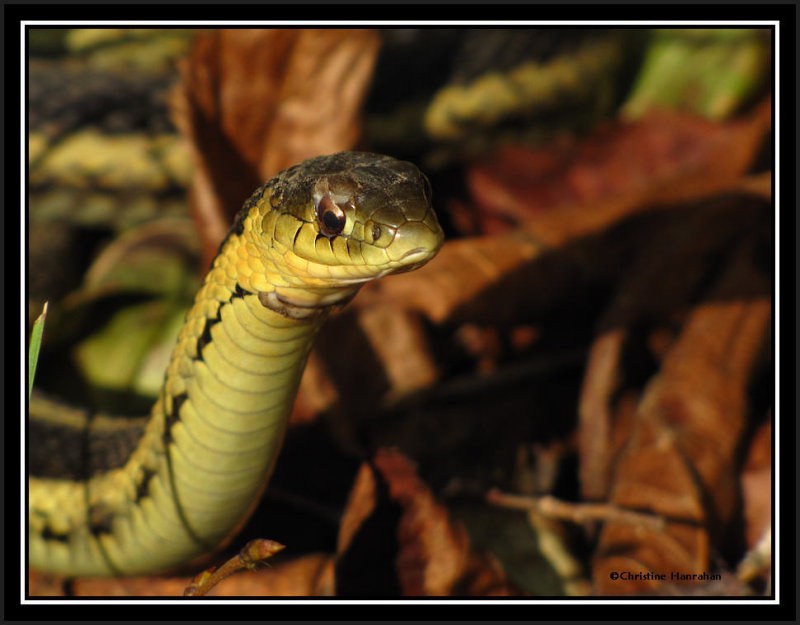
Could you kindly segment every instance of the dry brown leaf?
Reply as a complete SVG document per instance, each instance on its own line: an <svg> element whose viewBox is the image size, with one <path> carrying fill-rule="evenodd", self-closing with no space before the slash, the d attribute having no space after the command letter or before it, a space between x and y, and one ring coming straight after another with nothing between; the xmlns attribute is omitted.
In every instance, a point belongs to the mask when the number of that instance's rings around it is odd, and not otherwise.
<svg viewBox="0 0 800 625"><path fill-rule="evenodd" d="M244 29L235 31L220 30L198 33L190 54L179 66L182 79L178 89L173 92L170 103L173 120L189 142L196 167L190 191L190 205L202 240L206 258L221 241L230 226L231 214L261 182L257 167L260 142L275 106L276 85L281 81L283 57L288 53L296 34L291 31L264 31Z"/></svg>
<svg viewBox="0 0 800 625"><path fill-rule="evenodd" d="M59 575L28 569L28 592L30 596L37 597L42 597L63 596L66 594L65 587L65 579Z"/></svg>
<svg viewBox="0 0 800 625"><path fill-rule="evenodd" d="M388 400L400 397L416 390L432 385L438 377L438 371L427 344L423 326L418 314L396 306L378 306L358 310L358 322L382 364L389 383Z"/></svg>
<svg viewBox="0 0 800 625"><path fill-rule="evenodd" d="M281 596L331 596L333 586L333 557L325 554L312 554L254 571L247 571L235 574L219 583L207 596L251 596L258 597ZM112 579L100 578L78 578L73 585L73 595L78 596L130 597L139 596L170 596L181 597L192 577L129 577Z"/></svg>
<svg viewBox="0 0 800 625"><path fill-rule="evenodd" d="M379 450L374 459L374 464L388 484L390 498L401 505L404 511L396 532L400 546L396 562L403 595L447 596L453 593L468 564L470 544L466 531L460 523L452 522L445 508L438 504L430 491L417 476L415 468L400 452L389 450Z"/></svg>
<svg viewBox="0 0 800 625"><path fill-rule="evenodd" d="M340 523L337 544L337 554L343 554L348 550L355 535L366 519L372 515L378 502L377 486L373 470L368 464L364 463L360 467L356 477L354 485L349 495Z"/></svg>
<svg viewBox="0 0 800 625"><path fill-rule="evenodd" d="M439 373L430 351L420 317L417 313L396 305L366 306L331 319L317 341L304 371L291 420L291 424L310 423L322 412L334 408L343 413L351 423L374 413L374 407L400 398L414 391L431 386L438 377ZM350 346L345 350L341 348L342 344Z"/></svg>
<svg viewBox="0 0 800 625"><path fill-rule="evenodd" d="M386 531L394 532L397 543L397 551L394 565L400 593L407 596L498 595L520 594L506 579L501 567L493 557L472 547L463 525L452 518L444 506L437 502L431 491L418 477L414 466L399 450L379 449L374 459L374 470L366 464L362 466L344 514L340 534L340 562L353 555L347 550L375 548L371 545L358 545L358 536L371 520L399 506L394 523L384 525ZM337 583L349 584L348 580L337 579Z"/></svg>
<svg viewBox="0 0 800 625"><path fill-rule="evenodd" d="M653 113L642 121L631 123L617 122L601 127L585 141L558 142L537 150L514 146L507 147L472 167L467 176L473 198L480 209L476 216L482 223L480 230L489 233L504 231L511 225L526 222L538 213L566 206L594 204L608 198L620 196L641 196L640 204L665 204L722 189L744 173L751 163L770 125L771 110L768 98L746 118L722 124L678 113Z"/></svg>
<svg viewBox="0 0 800 625"><path fill-rule="evenodd" d="M614 468L611 502L617 506L650 511L670 521L665 532L608 523L603 529L593 567L594 588L601 594L631 594L652 591L662 584L649 580L611 580L612 571L654 572L668 575L674 571L691 574L709 572L711 548L736 510L736 453L744 430L747 405L746 388L770 323L769 280L753 266L753 240L743 244L706 300L691 313L677 341L667 352L659 374L649 383L639 405L628 445Z"/></svg>
<svg viewBox="0 0 800 625"><path fill-rule="evenodd" d="M279 105L265 141L259 171L265 179L281 170L311 157L353 148L359 138L361 127L361 109L372 74L380 41L376 31L369 29L301 29L296 46L286 65L286 77L281 86Z"/></svg>
<svg viewBox="0 0 800 625"><path fill-rule="evenodd" d="M122 597L182 597L184 590L190 581L190 577L122 577L118 578L79 578L74 581L72 591L73 596Z"/></svg>
<svg viewBox="0 0 800 625"><path fill-rule="evenodd" d="M476 595L499 595L516 594L507 581L498 563L490 556L472 548L466 531L461 523L453 519L442 505L438 503L428 487L418 477L414 465L398 451L382 449L375 455L374 464L388 484L389 496L404 509L397 530L399 546L397 568L403 595L447 596L455 594Z"/></svg>
<svg viewBox="0 0 800 625"><path fill-rule="evenodd" d="M596 339L591 348L581 391L578 410L579 416L578 442L580 451L580 462L579 473L582 495L586 500L599 500L605 496L611 478L610 473L612 453L611 449L614 399L622 381L621 363L624 346L629 336L627 331L623 326L609 330Z"/></svg>
<svg viewBox="0 0 800 625"><path fill-rule="evenodd" d="M387 277L383 280L367 284L353 304L360 307L369 306L380 302L401 303L408 308L422 312L431 320L438 323L448 318L458 306L470 301L484 289L523 264L532 260L543 251L544 246L523 236L512 234L484 237L465 240L455 240L447 242L435 259L416 272Z"/></svg>
<svg viewBox="0 0 800 625"><path fill-rule="evenodd" d="M771 171L768 171L752 175L744 176L739 180L738 185L739 190L770 201L772 197L772 178Z"/></svg>
<svg viewBox="0 0 800 625"><path fill-rule="evenodd" d="M771 421L767 421L757 431L751 443L745 465L741 477L741 484L744 513L746 543L750 550L755 546L770 526L772 509L772 452L771 448L772 430Z"/></svg>
<svg viewBox="0 0 800 625"><path fill-rule="evenodd" d="M360 111L372 71L379 43L377 33L367 29L223 29L199 33L191 53L181 66L182 83L171 101L175 123L190 141L197 168L192 182L190 204L203 239L206 260L210 261L242 203L257 187L283 169L310 157L353 148L360 133Z"/></svg>
<svg viewBox="0 0 800 625"><path fill-rule="evenodd" d="M291 421L293 425L312 422L322 411L332 409L346 419L346 423L336 421L333 425L346 427L374 413L376 405L386 405L415 391L432 386L440 374L428 346L424 328L419 314L401 306L377 304L363 307L330 320L316 343L303 374ZM353 433L341 432L346 439ZM341 349L344 343L350 349Z"/></svg>
<svg viewBox="0 0 800 625"><path fill-rule="evenodd" d="M257 597L298 596L332 596L334 584L334 557L327 554L312 554L256 571L239 573L227 579L210 592L208 596L253 596Z"/></svg>
<svg viewBox="0 0 800 625"><path fill-rule="evenodd" d="M355 425L374 416L377 407L381 405L385 396L391 388L386 372L386 368L370 338L359 323L356 308L348 308L340 314L331 317L315 340L314 348L322 374L335 391L338 398L337 402L329 406L329 412L332 417L331 425L340 444L354 452L358 452L359 447L353 440ZM313 391L313 387L307 386L307 390ZM389 341L396 345L388 336Z"/></svg>
<svg viewBox="0 0 800 625"><path fill-rule="evenodd" d="M318 415L332 406L339 400L339 393L327 373L317 351L312 349L307 363L302 375L297 397L295 401L290 419L290 427L302 424L307 424L315 420Z"/></svg>
<svg viewBox="0 0 800 625"><path fill-rule="evenodd" d="M538 311L553 309L573 287L576 281L605 270L616 273L619 259L609 253L623 254L627 251L621 247L598 246L591 238L614 224L639 212L664 204L662 212L686 206L684 202L709 197L726 190L741 191L742 179L689 172L684 180L685 198L676 190L669 191L660 186L645 193L607 198L594 204L565 206L530 219L514 231L494 235L447 241L437 257L418 271L394 276L366 285L354 302L354 306L371 306L381 302L404 306L421 312L436 323L465 321L480 322L519 321L521 305ZM675 180L675 189L681 188L682 180ZM622 259L627 267L631 259ZM668 196L674 203L667 206Z"/></svg>
<svg viewBox="0 0 800 625"><path fill-rule="evenodd" d="M698 288L716 262L745 234L756 230L765 220L769 206L760 199L737 194L686 206L680 217L669 220L653 220L635 249L635 253L619 283L616 296L599 321L598 328L600 335L592 347L582 389L579 412L580 420L581 483L583 497L590 499L606 498L612 454L611 443L613 403L627 374L622 362L626 345L636 339L630 336L631 328L640 323L667 322L678 313L688 307Z"/></svg>

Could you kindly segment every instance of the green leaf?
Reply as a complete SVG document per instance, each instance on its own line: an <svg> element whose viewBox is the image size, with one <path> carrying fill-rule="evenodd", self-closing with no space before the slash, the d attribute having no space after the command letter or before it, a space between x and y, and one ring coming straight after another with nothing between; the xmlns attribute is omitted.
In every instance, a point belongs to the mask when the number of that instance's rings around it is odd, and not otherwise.
<svg viewBox="0 0 800 625"><path fill-rule="evenodd" d="M75 351L76 362L88 381L95 387L115 391L129 391L153 397L157 396L175 343L186 313L186 308L182 302L166 299L156 299L120 309L95 333L76 346Z"/></svg>
<svg viewBox="0 0 800 625"><path fill-rule="evenodd" d="M40 350L48 306L48 302L45 302L41 313L34 322L31 335L29 347L29 370L28 374L29 386L29 402L31 396L36 368L38 363L38 358Z"/></svg>
<svg viewBox="0 0 800 625"><path fill-rule="evenodd" d="M623 116L628 119L639 119L652 110L675 109L698 114L712 120L725 120L734 115L768 88L771 56L769 31L762 29L683 29L656 31L632 90L622 109Z"/></svg>

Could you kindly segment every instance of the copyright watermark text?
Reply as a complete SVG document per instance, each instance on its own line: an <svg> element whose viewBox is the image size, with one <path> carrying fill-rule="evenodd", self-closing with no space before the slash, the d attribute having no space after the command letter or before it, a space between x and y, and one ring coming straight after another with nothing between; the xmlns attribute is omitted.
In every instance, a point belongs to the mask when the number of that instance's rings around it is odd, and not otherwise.
<svg viewBox="0 0 800 625"><path fill-rule="evenodd" d="M608 574L611 580L632 581L718 581L722 579L721 574L704 572L696 573L689 573L677 571L673 571L668 573L644 572L623 571L612 571Z"/></svg>

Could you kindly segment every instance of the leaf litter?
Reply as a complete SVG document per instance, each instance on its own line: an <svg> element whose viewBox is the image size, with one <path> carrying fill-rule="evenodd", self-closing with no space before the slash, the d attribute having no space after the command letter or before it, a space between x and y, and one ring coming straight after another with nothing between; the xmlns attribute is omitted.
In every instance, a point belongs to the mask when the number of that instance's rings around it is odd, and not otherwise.
<svg viewBox="0 0 800 625"><path fill-rule="evenodd" d="M310 478L290 502L268 501L235 542L263 536L288 545L266 569L232 575L209 593L220 596L549 596L565 594L746 594L764 589L763 540L769 531L770 429L769 379L770 283L770 174L758 160L772 124L769 97L736 116L714 122L676 111L652 111L634 120L608 120L587 135L555 138L540 146L510 145L472 159L447 174L460 177L462 192L435 199L451 236L436 259L419 271L368 284L350 308L335 317L310 356L281 462L305 462ZM297 30L218 30L199 34L181 69L182 81L173 98L173 117L188 139L196 162L189 201L208 261L226 231L232 212L263 179L308 156L362 146L362 107L381 38L374 30ZM70 589L76 595L179 595L191 576L117 580L75 580ZM611 582L609 573L615 571L721 573L714 585L695 580ZM484 498L492 488L551 504L526 513L493 507ZM324 550L285 528L313 520L332 539ZM763 558L739 582L734 574L747 549ZM59 583L34 571L30 583L43 594L57 594ZM333 479L324 454L333 454L347 470ZM280 466L269 490L287 488ZM513 557L503 537L507 531L518 547ZM636 524L636 513L659 521Z"/></svg>

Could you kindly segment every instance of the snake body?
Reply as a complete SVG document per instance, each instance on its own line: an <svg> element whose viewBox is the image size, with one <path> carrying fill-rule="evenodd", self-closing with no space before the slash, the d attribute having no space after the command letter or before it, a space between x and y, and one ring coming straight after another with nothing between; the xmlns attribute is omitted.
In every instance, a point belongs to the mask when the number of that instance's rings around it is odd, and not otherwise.
<svg viewBox="0 0 800 625"><path fill-rule="evenodd" d="M363 283L385 275L415 269L436 255L444 236L431 206L429 182L414 165L381 155L346 152L312 159L284 171L256 191L244 205L203 282L181 330L160 393L135 447L113 469L90 460L84 476L29 476L29 562L32 567L72 576L134 574L165 570L191 560L221 544L248 518L273 469L311 343L331 308L348 302Z"/></svg>

